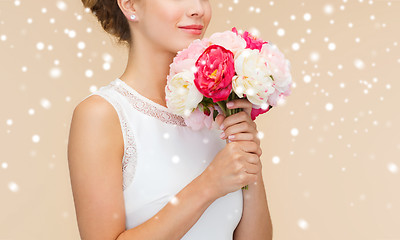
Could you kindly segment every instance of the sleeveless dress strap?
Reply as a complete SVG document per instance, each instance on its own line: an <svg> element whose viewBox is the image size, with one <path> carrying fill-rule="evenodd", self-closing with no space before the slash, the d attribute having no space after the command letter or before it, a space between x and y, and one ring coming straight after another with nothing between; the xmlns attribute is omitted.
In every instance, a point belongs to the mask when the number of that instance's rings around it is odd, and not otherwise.
<svg viewBox="0 0 400 240"><path fill-rule="evenodd" d="M102 97L106 100L113 106L117 113L120 122L120 126L123 134L124 144L124 153L122 161L123 179L123 190L125 190L131 183L134 177L136 168L137 160L137 150L133 132L131 127L129 125L127 115L124 109L120 103L120 97L117 92L116 92L108 88L104 88L91 94L92 95L98 95Z"/></svg>

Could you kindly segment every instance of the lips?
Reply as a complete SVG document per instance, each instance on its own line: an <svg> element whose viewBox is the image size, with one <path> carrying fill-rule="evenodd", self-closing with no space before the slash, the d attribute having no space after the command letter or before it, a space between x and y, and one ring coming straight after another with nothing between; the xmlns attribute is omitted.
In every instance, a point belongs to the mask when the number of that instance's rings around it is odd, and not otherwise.
<svg viewBox="0 0 400 240"><path fill-rule="evenodd" d="M178 28L190 29L201 30L203 29L203 26L201 25L188 25L186 26L182 26Z"/></svg>

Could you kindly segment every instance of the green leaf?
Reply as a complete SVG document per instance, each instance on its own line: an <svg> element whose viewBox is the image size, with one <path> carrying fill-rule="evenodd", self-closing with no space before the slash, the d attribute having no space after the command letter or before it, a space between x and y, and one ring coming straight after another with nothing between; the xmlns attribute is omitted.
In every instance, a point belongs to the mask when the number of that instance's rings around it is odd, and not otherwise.
<svg viewBox="0 0 400 240"><path fill-rule="evenodd" d="M214 110L213 113L213 119L215 122L215 119L217 116L219 112L216 110Z"/></svg>

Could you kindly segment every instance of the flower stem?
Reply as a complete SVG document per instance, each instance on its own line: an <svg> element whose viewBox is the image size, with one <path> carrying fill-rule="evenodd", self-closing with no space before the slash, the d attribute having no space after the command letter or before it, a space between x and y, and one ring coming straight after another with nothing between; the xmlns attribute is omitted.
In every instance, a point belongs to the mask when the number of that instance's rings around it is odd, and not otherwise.
<svg viewBox="0 0 400 240"><path fill-rule="evenodd" d="M224 101L220 101L216 102L218 106L222 109L223 112L225 117L227 117L227 113L226 102Z"/></svg>

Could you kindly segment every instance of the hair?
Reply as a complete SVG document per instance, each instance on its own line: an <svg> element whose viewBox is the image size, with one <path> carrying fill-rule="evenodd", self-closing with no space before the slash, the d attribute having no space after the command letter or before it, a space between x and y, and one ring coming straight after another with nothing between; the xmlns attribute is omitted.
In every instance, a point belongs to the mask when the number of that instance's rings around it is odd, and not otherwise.
<svg viewBox="0 0 400 240"><path fill-rule="evenodd" d="M130 47L132 41L131 34L128 21L125 16L122 12L118 5L117 0L81 0L85 8L89 8L94 15L96 16L102 27L106 32L117 38L117 43L125 46Z"/></svg>

